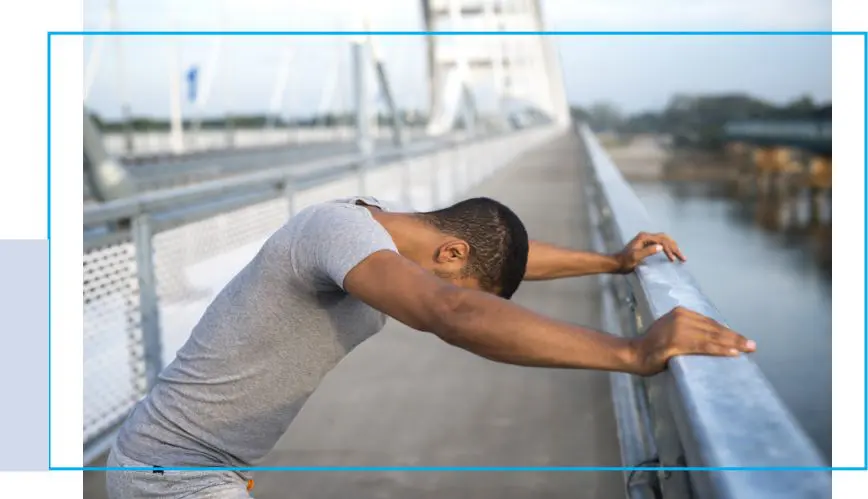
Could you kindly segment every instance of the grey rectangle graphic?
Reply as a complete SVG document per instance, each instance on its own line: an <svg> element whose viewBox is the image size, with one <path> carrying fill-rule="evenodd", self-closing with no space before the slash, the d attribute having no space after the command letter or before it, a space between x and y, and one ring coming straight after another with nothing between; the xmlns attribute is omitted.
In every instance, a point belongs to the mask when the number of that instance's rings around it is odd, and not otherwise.
<svg viewBox="0 0 868 499"><path fill-rule="evenodd" d="M0 361L0 381L2 385L2 409L0 413L0 471L48 470L48 298L48 240L1 240L0 245L0 334L2 357Z"/></svg>

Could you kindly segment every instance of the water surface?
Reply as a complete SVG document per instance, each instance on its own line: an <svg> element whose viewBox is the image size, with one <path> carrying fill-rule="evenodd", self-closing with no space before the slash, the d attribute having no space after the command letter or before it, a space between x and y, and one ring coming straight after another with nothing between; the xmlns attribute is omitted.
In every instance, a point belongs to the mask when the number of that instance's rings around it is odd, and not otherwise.
<svg viewBox="0 0 868 499"><path fill-rule="evenodd" d="M779 207L767 208L712 193L704 188L692 188L656 183L635 183L633 187L647 209L658 230L666 231L678 242L688 259L687 267L732 328L757 341L758 351L752 356L788 406L831 463L832 403L831 382L832 287L831 270L824 262L830 228L803 226L783 230L780 223L770 222Z"/></svg>

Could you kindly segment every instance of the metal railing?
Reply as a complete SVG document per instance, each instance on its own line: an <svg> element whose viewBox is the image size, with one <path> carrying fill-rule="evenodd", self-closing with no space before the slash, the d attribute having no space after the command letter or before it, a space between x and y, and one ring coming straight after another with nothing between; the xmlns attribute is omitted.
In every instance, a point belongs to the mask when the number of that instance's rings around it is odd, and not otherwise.
<svg viewBox="0 0 868 499"><path fill-rule="evenodd" d="M619 374L612 375L613 402L618 421L623 465L648 467L648 472L626 474L628 493L631 498L650 497L720 499L831 498L831 472L791 468L821 468L829 466L754 362L747 356L716 358L704 356L683 356L672 359L666 372L648 379ZM629 276L603 277L607 326L626 335L635 335L676 306L688 308L725 324L722 315L704 295L684 266L664 264L665 256L656 254ZM584 150L586 187L598 251L616 252L641 231L654 230L646 210L588 127L581 124L579 130ZM736 468L740 471L660 471L657 467ZM792 470L776 472L749 468L782 467Z"/></svg>
<svg viewBox="0 0 868 499"><path fill-rule="evenodd" d="M434 209L447 204L525 150L561 131L547 126L495 135L468 137L447 142L405 145L401 149L345 155L294 165L276 166L268 170L174 189L146 193L84 208L84 463L91 462L107 450L118 427L135 403L149 391L161 369L170 361L214 296L237 271L250 260L267 238L299 210L311 204L345 196L368 195L403 204L409 209Z"/></svg>

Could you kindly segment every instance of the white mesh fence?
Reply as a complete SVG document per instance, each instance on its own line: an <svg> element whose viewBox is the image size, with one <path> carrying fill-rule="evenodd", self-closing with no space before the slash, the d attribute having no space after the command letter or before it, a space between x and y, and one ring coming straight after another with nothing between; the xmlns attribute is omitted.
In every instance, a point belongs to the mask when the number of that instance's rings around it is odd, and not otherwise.
<svg viewBox="0 0 868 499"><path fill-rule="evenodd" d="M83 348L84 436L85 442L119 421L145 391L144 367L135 253L132 243L123 243L93 249L84 253L83 260L84 343Z"/></svg>

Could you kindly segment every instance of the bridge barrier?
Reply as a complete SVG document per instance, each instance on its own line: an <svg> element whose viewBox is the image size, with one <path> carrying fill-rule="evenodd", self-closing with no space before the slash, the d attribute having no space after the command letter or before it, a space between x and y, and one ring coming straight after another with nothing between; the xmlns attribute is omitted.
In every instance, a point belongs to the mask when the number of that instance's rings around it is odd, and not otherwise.
<svg viewBox="0 0 868 499"><path fill-rule="evenodd" d="M354 126L319 126L317 127L291 127L252 129L237 129L230 131L218 129L205 129L197 131L185 131L184 144L185 155L218 151L225 151L230 147L241 151L266 147L285 146L293 144L354 140L356 131ZM131 133L132 151L126 151L126 138L123 132L103 133L104 148L113 156L127 156L128 160L135 161L139 158L152 161L161 157L172 158L178 156L172 153L170 131L140 131ZM386 126L381 126L371 131L374 138L389 138L392 130ZM417 127L408 131L415 136L421 135L423 130Z"/></svg>
<svg viewBox="0 0 868 499"><path fill-rule="evenodd" d="M429 210L444 206L512 160L515 156L563 132L562 128L547 126L501 134L408 146L399 151L374 152L372 156L353 154L294 165L276 165L272 169L179 188L157 191L84 208L84 429L84 463L91 462L107 450L118 427L135 403L151 388L160 370L170 362L203 312L223 286L254 256L266 239L291 216L308 205L344 196L368 195L403 204L410 210Z"/></svg>
<svg viewBox="0 0 868 499"><path fill-rule="evenodd" d="M624 474L629 498L655 497L654 488L666 498L753 499L825 499L831 497L831 472L816 469L829 466L749 355L735 358L717 358L705 356L679 356L670 361L667 371L648 379L613 373L612 389L624 467L648 467L648 473L632 472ZM628 336L637 335L658 318L680 305L725 324L723 316L703 293L684 265L671 265L661 253L650 258L629 276L603 276L604 304L610 329ZM642 204L587 125L578 126L584 150L587 195L598 251L616 252L641 231L653 232L655 227ZM699 471L660 471L656 467L732 468L738 471L717 472ZM789 471L756 470L771 467L789 468Z"/></svg>

